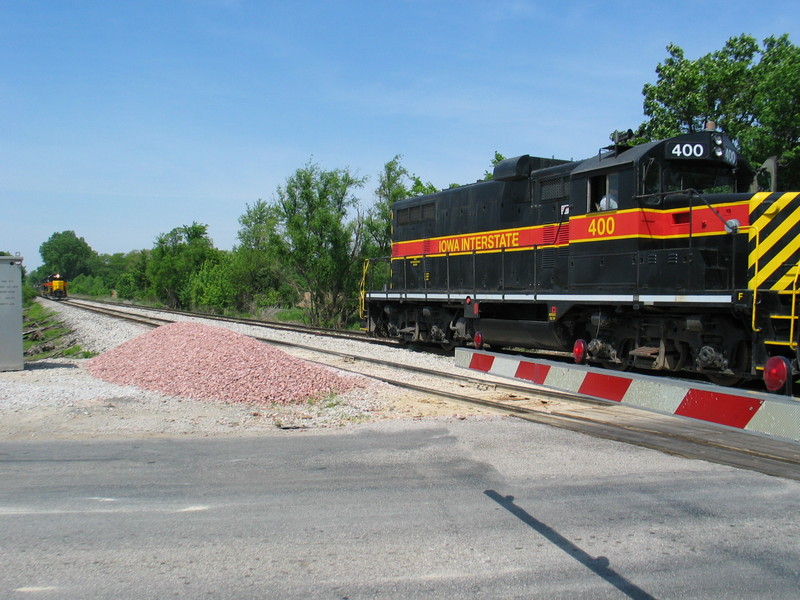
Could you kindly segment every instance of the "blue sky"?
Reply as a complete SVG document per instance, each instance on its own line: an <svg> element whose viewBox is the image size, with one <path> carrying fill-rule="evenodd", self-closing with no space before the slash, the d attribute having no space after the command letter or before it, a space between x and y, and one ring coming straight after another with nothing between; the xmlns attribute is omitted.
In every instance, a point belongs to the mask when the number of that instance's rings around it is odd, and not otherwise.
<svg viewBox="0 0 800 600"><path fill-rule="evenodd" d="M291 174L311 159L325 169L346 168L370 179L358 193L364 207L371 205L381 166L399 153L407 170L440 187L480 179L496 150L507 156L528 154L578 160L596 153L614 129L636 128L643 120L641 87L656 80L655 67L666 58L668 43L680 45L691 59L722 48L728 38L747 32L757 39L787 33L796 45L800 11L796 1L549 1L497 0L493 2L419 0L373 1L123 0L0 0L0 250L21 254L29 271L41 265L38 247L54 233L71 229L97 252L108 254L152 247L157 235L194 221L206 224L217 248L232 249L246 204L270 199Z"/></svg>

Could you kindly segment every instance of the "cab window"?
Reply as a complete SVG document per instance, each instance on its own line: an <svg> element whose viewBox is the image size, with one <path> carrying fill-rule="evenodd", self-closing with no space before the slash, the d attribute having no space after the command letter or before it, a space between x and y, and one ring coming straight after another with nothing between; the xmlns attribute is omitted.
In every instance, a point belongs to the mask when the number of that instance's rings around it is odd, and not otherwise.
<svg viewBox="0 0 800 600"><path fill-rule="evenodd" d="M590 178L588 184L588 212L594 212L614 210L618 209L619 195L619 173L608 173L610 174L601 175Z"/></svg>

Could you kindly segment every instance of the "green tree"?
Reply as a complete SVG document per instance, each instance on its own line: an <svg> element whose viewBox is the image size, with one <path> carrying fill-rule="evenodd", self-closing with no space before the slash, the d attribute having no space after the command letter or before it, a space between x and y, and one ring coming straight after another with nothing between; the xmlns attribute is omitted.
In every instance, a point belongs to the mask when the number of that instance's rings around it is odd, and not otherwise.
<svg viewBox="0 0 800 600"><path fill-rule="evenodd" d="M279 220L276 207L260 199L254 205L247 204L246 212L239 217L240 229L237 235L239 243L234 249L228 265L228 277L236 293L234 306L237 310L254 313L270 305L288 307L294 305L298 298L295 288L287 284L292 278L292 273L285 268L285 263L278 253L271 251L270 242L275 238Z"/></svg>
<svg viewBox="0 0 800 600"><path fill-rule="evenodd" d="M369 256L387 256L391 253L392 213L392 206L395 202L409 197L411 193L409 188L410 176L406 168L400 164L401 155L397 155L385 164L378 178L378 186L375 191L376 200L368 211L364 224L364 253Z"/></svg>
<svg viewBox="0 0 800 600"><path fill-rule="evenodd" d="M423 183L419 177L410 173L401 163L401 155L397 155L385 164L378 177L378 186L375 191L376 200L368 211L364 224L364 253L368 256L387 256L391 253L392 207L394 203L405 198L433 193L439 190L430 183Z"/></svg>
<svg viewBox="0 0 800 600"><path fill-rule="evenodd" d="M129 252L126 256L126 261L127 265L125 271L119 275L115 283L115 287L118 297L129 300L140 299L144 299L151 288L147 273L147 267L149 259L149 252L145 250Z"/></svg>
<svg viewBox="0 0 800 600"><path fill-rule="evenodd" d="M288 178L285 185L278 188L274 205L278 221L270 239L269 248L277 263L286 266L284 272L300 296L308 298L307 311L311 324L341 326L349 319L355 308L356 291L360 275L361 219L357 217L354 221L346 222L349 209L357 209L358 202L352 191L363 186L367 179L354 176L348 169L324 170L311 161Z"/></svg>
<svg viewBox="0 0 800 600"><path fill-rule="evenodd" d="M494 156L491 162L492 169L485 171L484 176L484 180L493 180L493 168L501 161L507 158L499 152L495 150Z"/></svg>
<svg viewBox="0 0 800 600"><path fill-rule="evenodd" d="M159 235L147 262L147 278L156 297L171 308L189 308L191 304L190 291L187 286L192 276L200 270L206 261L218 259L218 253L207 233L207 225L192 222L192 225L175 228L168 233Z"/></svg>
<svg viewBox="0 0 800 600"><path fill-rule="evenodd" d="M800 59L800 48L790 43L787 35L766 38L761 48L753 37L744 34L729 39L723 48L694 60L687 59L683 50L673 43L666 47L670 56L656 68L658 82L644 85L644 114L650 119L642 124L641 131L645 139L660 139L681 133L702 130L707 122L712 121L740 144L743 155L757 166L771 155L778 156L784 168L780 178L782 187L797 187L797 160L800 155Z"/></svg>
<svg viewBox="0 0 800 600"><path fill-rule="evenodd" d="M66 279L71 280L81 274L92 275L93 267L97 262L97 254L83 238L78 238L74 231L65 231L59 233L55 233L45 242L40 245L40 255L47 271L51 273L57 272L63 275Z"/></svg>
<svg viewBox="0 0 800 600"><path fill-rule="evenodd" d="M69 281L69 293L85 296L101 297L110 295L110 290L106 285L102 277L98 276L81 274Z"/></svg>
<svg viewBox="0 0 800 600"><path fill-rule="evenodd" d="M246 211L238 220L241 227L237 235L239 243L238 247L253 250L267 250L271 235L274 230L278 220L275 208L260 198L254 205L246 204Z"/></svg>
<svg viewBox="0 0 800 600"><path fill-rule="evenodd" d="M410 196L414 196L425 195L435 193L439 191L437 187L433 184L429 182L423 182L417 175L412 175L413 183L410 190Z"/></svg>
<svg viewBox="0 0 800 600"><path fill-rule="evenodd" d="M780 37L770 37L765 40L761 60L753 68L755 80L758 84L752 99L753 111L756 117L756 124L742 132L739 137L742 144L760 164L768 156L777 156L780 162L779 183L782 189L800 190L800 47L791 44L786 34Z"/></svg>
<svg viewBox="0 0 800 600"><path fill-rule="evenodd" d="M208 312L218 312L222 313L234 307L236 299L236 291L229 276L231 259L229 253L220 253L219 258L206 260L198 271L192 274L186 285L186 294L188 302L193 309L198 309Z"/></svg>
<svg viewBox="0 0 800 600"><path fill-rule="evenodd" d="M144 289L136 285L135 278L132 272L126 270L117 280L116 285L117 297L122 299L131 300L137 299L141 297L144 291Z"/></svg>
<svg viewBox="0 0 800 600"><path fill-rule="evenodd" d="M94 275L101 277L106 288L111 289L116 289L119 278L129 269L129 265L133 257L133 253L117 253L113 254L99 254L93 268Z"/></svg>
<svg viewBox="0 0 800 600"><path fill-rule="evenodd" d="M288 308L297 304L300 298L293 273L278 252L273 252L267 249L261 250L237 246L231 254L227 276L235 292L234 309L243 312L257 314L263 309L275 307Z"/></svg>

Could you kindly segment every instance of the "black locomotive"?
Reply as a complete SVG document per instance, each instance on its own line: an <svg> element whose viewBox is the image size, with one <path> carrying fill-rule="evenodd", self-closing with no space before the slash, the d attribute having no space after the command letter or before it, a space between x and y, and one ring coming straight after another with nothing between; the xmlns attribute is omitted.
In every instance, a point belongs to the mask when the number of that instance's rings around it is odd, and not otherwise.
<svg viewBox="0 0 800 600"><path fill-rule="evenodd" d="M755 170L739 154L733 142L717 130L710 129L631 147L624 134L588 160L568 161L523 156L504 160L495 166L492 179L394 203L392 257L368 261L362 288L363 327L374 334L414 342L499 348L532 348L573 352L577 360L616 369L634 368L678 372L702 372L713 382L730 385L765 375L768 388L785 390L798 369L800 225L800 192L757 191Z"/></svg>

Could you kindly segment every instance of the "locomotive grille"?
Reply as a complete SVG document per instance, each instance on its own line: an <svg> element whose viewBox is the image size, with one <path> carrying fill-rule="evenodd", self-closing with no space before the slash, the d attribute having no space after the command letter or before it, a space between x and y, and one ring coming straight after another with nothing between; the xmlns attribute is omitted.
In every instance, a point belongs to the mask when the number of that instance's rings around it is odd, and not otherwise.
<svg viewBox="0 0 800 600"><path fill-rule="evenodd" d="M792 288L796 275L795 267L800 260L800 192L770 193L756 193L750 200L750 222L753 226L749 232L750 247L749 252L748 277L750 289L767 289L775 291L786 291Z"/></svg>
<svg viewBox="0 0 800 600"><path fill-rule="evenodd" d="M569 241L569 223L564 223L560 225L547 226L542 229L543 245L560 244L567 244Z"/></svg>
<svg viewBox="0 0 800 600"><path fill-rule="evenodd" d="M564 179L560 178L557 179L545 180L541 182L541 196L542 200L548 200L559 199L567 196L567 191Z"/></svg>
<svg viewBox="0 0 800 600"><path fill-rule="evenodd" d="M556 249L552 248L544 249L540 252L541 259L541 266L544 268L551 268L555 267L556 263Z"/></svg>

